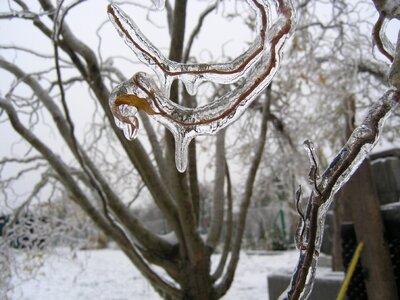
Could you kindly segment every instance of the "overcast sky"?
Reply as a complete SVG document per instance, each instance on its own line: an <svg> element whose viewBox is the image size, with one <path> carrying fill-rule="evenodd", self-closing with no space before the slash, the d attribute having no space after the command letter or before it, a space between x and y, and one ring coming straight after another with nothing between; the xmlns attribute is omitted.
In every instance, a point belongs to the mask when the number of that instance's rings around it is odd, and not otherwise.
<svg viewBox="0 0 400 300"><path fill-rule="evenodd" d="M193 52L202 62L219 61L220 56L227 55L234 57L244 52L247 48L249 42L253 41L255 34L238 18L233 19L225 17L234 12L244 12L247 8L247 4L243 1L227 1L220 2L218 9L207 17L202 32L194 44ZM65 20L78 37L96 51L100 49L103 59L116 55L136 59L132 51L125 45L108 19L106 12L106 8L109 1L101 0L88 0L70 11ZM1 45L17 45L36 50L44 54L52 54L53 50L51 43L38 32L28 21L19 20L1 20L0 27ZM169 42L165 12L153 11L149 12L131 5L122 5L123 8L139 26L145 35L159 48L167 55ZM77 134L84 131L85 127L90 119L93 105L88 99L86 87L84 90L76 89L69 92L69 102L72 114L77 121ZM24 156L26 152L25 144L16 143L19 139L7 123L2 123L0 127L1 146L0 151L0 158L6 156ZM36 59L29 55L18 54L14 51L0 49L0 55L9 60L15 62L26 71L43 69L43 62ZM187 37L190 33L197 20L197 16L210 4L215 1L201 0L189 0ZM127 77L144 68L142 64L132 64L120 59L116 59L115 63ZM0 95L4 96L13 78L6 72L0 69ZM389 36L394 40L400 27L399 22L395 21L388 32ZM0 4L0 12L8 11L8 1L2 0ZM28 178L22 182L21 190L29 190L28 186L32 180ZM42 125L43 134L52 135L51 129ZM151 3L147 1L137 1L141 3ZM35 1L26 1L30 5ZM149 25L149 20L153 21L153 25ZM99 35L102 41L99 45ZM53 62L49 60L49 66ZM58 137L54 136L55 142ZM69 3L73 1L65 1ZM96 32L101 27L100 31Z"/></svg>
<svg viewBox="0 0 400 300"><path fill-rule="evenodd" d="M234 57L244 52L247 48L249 42L253 41L255 35L239 18L231 19L222 17L235 12L243 12L249 9L244 1L225 1L220 4L217 10L209 15L201 33L194 43L192 52L203 62L216 61L223 55ZM103 59L113 56L126 57L136 61L134 53L126 46L108 19L106 9L109 1L101 0L89 0L77 6L68 13L65 21L76 35L96 52L99 50ZM1 44L19 46L31 49L50 56L53 52L52 44L29 21L13 19L12 21L0 20L0 28ZM167 56L169 41L165 11L149 11L130 5L120 5L126 12L139 26L144 34ZM93 104L88 96L86 87L82 88L76 87L72 90L68 90L68 102L71 113L76 123L75 131L78 137L82 136L90 121L93 108ZM8 123L1 123L0 128L1 143L0 152L0 159L4 157L24 157L27 153L26 143L22 142ZM43 60L10 50L0 49L0 55L6 59L15 63L25 71L36 71L48 68L55 62L48 60L48 66L43 66ZM190 0L189 4L186 37L190 34L199 14L214 1L201 0L197 1ZM49 136L52 141L51 145L54 150L59 146L61 155L69 157L69 151L63 148L61 138L53 132L49 124L38 125L34 132L40 136ZM142 64L133 64L121 59L115 59L115 63L127 77L147 68ZM38 180L32 172L17 184L16 193L21 194L30 191L32 184ZM5 96L14 78L7 72L0 70L0 95ZM0 4L0 12L5 12L9 10L8 1L2 0ZM2 174L16 174L11 164ZM35 11L35 1L27 1L28 5ZM142 4L150 3L150 1L137 1ZM50 25L49 21L43 16L43 21ZM19 8L14 4L10 2L13 8ZM69 4L74 1L64 1Z"/></svg>

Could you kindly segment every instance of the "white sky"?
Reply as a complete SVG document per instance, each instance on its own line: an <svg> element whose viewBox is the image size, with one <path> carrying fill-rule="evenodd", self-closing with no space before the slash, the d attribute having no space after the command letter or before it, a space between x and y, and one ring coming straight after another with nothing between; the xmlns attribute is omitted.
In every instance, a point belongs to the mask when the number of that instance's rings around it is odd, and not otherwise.
<svg viewBox="0 0 400 300"><path fill-rule="evenodd" d="M243 11L247 4L242 1L226 1L226 3L221 3L217 10L211 13L207 18L202 32L194 43L192 52L204 62L218 59L224 53L233 56L237 56L246 50L249 42L253 41L254 35L238 18L231 20L223 17L235 11ZM117 55L137 60L135 55L122 40L108 19L106 8L109 2L105 0L88 0L71 10L66 17L65 21L76 35L97 53L99 45L99 38L96 31L105 22L99 33L102 39L100 51L103 59ZM44 54L52 55L53 51L52 44L28 21L15 19L11 21L1 20L0 25L1 44L20 46L34 50ZM130 5L123 5L122 7L126 12L139 26L145 35L167 56L169 41L165 11L153 11L148 13L143 9ZM82 137L93 112L93 104L87 94L87 88L77 88L67 91L67 98L71 114L76 123L75 131L78 137ZM26 142L22 142L8 123L0 124L0 134L1 140L0 157L24 157L26 153ZM29 55L9 50L0 50L0 55L6 59L15 63L26 71L35 71L45 69L42 59L38 59ZM189 1L186 41L197 21L197 17L206 7L214 2L205 0L194 1ZM70 157L69 151L64 148L61 138L47 125L41 125L34 130L38 135L50 136L52 149L60 148L57 152L64 156ZM121 59L115 59L114 64L128 77L139 71L147 69L143 64L133 64ZM32 186L39 178L35 178L34 173L29 176L25 176L16 187L16 194L22 194L30 191ZM0 69L0 95L4 96L14 78L6 71ZM8 11L8 1L2 0L0 4L0 12ZM15 172L10 164L3 174L11 174ZM50 25L49 21L43 16L43 21ZM150 1L138 1L138 3L150 3ZM149 19L157 26L149 25ZM53 60L49 60L49 67L53 64ZM33 6L33 1L26 1ZM68 4L73 1L64 1ZM48 119L51 125L50 117Z"/></svg>
<svg viewBox="0 0 400 300"><path fill-rule="evenodd" d="M244 1L227 1L221 3L217 10L208 16L204 25L202 32L194 44L193 53L204 62L217 60L222 56L222 52L231 56L236 56L244 52L250 42L254 39L254 34L243 23L239 18L231 19L224 17L235 11L242 12L247 6ZM70 11L65 19L74 33L93 49L97 51L99 41L96 31L102 23L107 21L106 7L109 1L103 0L88 0ZM8 21L1 20L0 25L1 44L22 46L33 49L46 54L52 54L52 45L31 25L27 27L27 21L18 20ZM121 6L139 26L147 37L159 48L168 53L169 38L167 30L165 13L157 11L146 14L145 10L132 6ZM68 100L72 115L77 117L76 132L83 132L90 117L93 105L87 94L86 88L82 90L77 88L69 92ZM109 21L108 22L101 28L100 35L102 37L101 52L103 59L113 55L119 55L137 60L129 48L124 43ZM15 144L19 139L8 124L0 124L0 135L1 139L0 158L4 156L24 156L26 149L22 143ZM28 55L18 54L9 50L0 50L0 55L11 61L14 61L25 70L34 70L42 68L42 63ZM187 37L195 23L199 14L213 1L203 0L194 1L189 0ZM127 77L142 69L142 65L136 64L134 65L118 58L115 63ZM0 69L0 95L4 95L13 77L4 71ZM388 30L389 36L394 40L400 27L398 20L391 23L392 30ZM33 178L28 178L21 183L20 191L28 190ZM8 1L2 0L0 4L0 12L8 11ZM51 129L42 125L41 130L46 134L51 136ZM149 26L147 17L158 26ZM54 147L59 139L54 135ZM62 155L68 155L68 151L63 151ZM151 3L147 1L137 1L141 3ZM31 1L26 1L31 5ZM82 93L86 94L82 98Z"/></svg>

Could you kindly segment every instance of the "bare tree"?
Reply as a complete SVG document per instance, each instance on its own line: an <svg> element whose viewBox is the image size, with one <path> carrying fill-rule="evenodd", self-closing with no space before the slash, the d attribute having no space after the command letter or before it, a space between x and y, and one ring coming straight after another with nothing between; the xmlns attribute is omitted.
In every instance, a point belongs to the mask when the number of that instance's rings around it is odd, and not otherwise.
<svg viewBox="0 0 400 300"><path fill-rule="evenodd" d="M173 144L170 135L166 133L166 150L164 154L159 139L143 114L142 121L147 132L153 157L149 156L140 139L128 142L114 122L114 118L108 106L110 88L116 81L125 80L122 74L109 63L101 61L91 49L76 37L63 19L79 2L54 6L49 0L39 1L40 9L33 10L24 1L15 1L10 8L10 12L2 15L3 19L21 19L30 22L49 39L53 48L53 55L43 54L18 46L4 46L15 51L25 52L32 56L55 61L47 70L36 73L30 73L20 68L17 64L2 58L0 64L2 69L13 75L15 79L10 88L1 99L1 107L15 131L32 147L33 156L18 161L23 167L22 172L28 172L36 162L41 162L34 169L51 170L51 177L64 186L70 196L108 236L112 238L164 298L208 299L220 298L230 288L238 261L247 208L250 202L255 178L263 151L267 128L268 100L264 106L259 138L247 177L246 190L243 196L242 205L237 231L233 235L232 204L228 213L228 226L226 230L232 238L225 239L224 254L217 272L213 273L210 264L210 257L219 241L224 223L224 179L230 172L224 156L223 135L217 140L216 179L211 227L207 240L203 240L198 229L199 203L198 181L196 169L196 146L194 142L190 147L188 170L185 174L177 172L174 166ZM106 154L99 156L100 146L92 141L85 144L76 137L68 97L68 88L78 82L85 84L104 112L99 114L101 121L110 124L98 131L96 138L106 135L114 144L118 142L120 146L110 146L118 151L114 164L128 165L115 173L107 172L108 166L100 166L98 162L109 159ZM133 166L157 205L164 215L171 233L166 236L160 236L150 231L128 208L118 191L113 189L112 183L132 178L129 165ZM49 144L35 132L42 111L50 116L65 145L72 155L72 163L57 155ZM186 5L186 1L176 1L174 9L171 13L172 34L169 58L178 61L182 60ZM17 92L22 85L28 87L34 97L25 97ZM168 273L169 279L157 273L150 265L160 266ZM171 88L171 97L181 102L177 84ZM45 175L36 189L40 190L52 183ZM211 6L200 17L200 22L212 8ZM228 195L232 195L231 184L227 184ZM32 116L25 122L23 114ZM3 164L11 163L9 159L4 159ZM125 162L117 156L123 154ZM56 73L56 81L50 79ZM35 190L31 198L37 195ZM96 119L93 124L100 124ZM113 128L113 135L108 131ZM189 47L186 55L191 52ZM231 254L227 260L229 250Z"/></svg>
<svg viewBox="0 0 400 300"><path fill-rule="evenodd" d="M271 48L256 47L254 52L248 51L236 68L225 70L213 65L201 74L201 78L221 73L225 75L248 72L244 81L213 89L213 95L221 100L225 95L238 100L215 117L205 117L195 109L200 98L191 95L175 81L170 90L169 97L201 118L192 120L191 116L178 108L177 113L159 105L166 104L151 79L141 75L128 80L114 64L113 58L105 58L93 50L72 31L65 20L83 1L53 4L50 0L39 0L35 7L26 1L10 1L9 11L1 14L0 18L12 22L22 20L42 34L48 43L45 53L41 53L20 45L2 45L2 49L26 55L43 63L43 68L34 72L9 59L0 58L0 68L15 79L0 97L1 115L25 141L29 149L28 156L20 158L3 158L1 165L19 164L21 171L13 178L2 180L5 202L11 202L13 183L33 170L39 170L42 175L31 194L24 200L30 202L48 187L61 186L68 192L69 198L76 202L103 232L114 241L158 292L166 299L217 299L222 297L231 286L239 259L247 212L252 199L259 170L267 160L262 161L270 123L289 156L300 157L294 148L297 141L290 132L290 126L297 126L279 112L287 101L299 96L298 92L291 94L293 78L305 78L310 74L318 79L324 89L328 89L327 75L318 71L317 65L328 61L328 57L316 55L315 65L307 64L309 70L298 73L299 65L295 63L322 52L324 31L331 27L342 33L340 24L307 21L309 0L299 4L300 20L291 47L293 57L283 73L292 79L284 81L280 75L271 87L262 93L259 85L270 83L270 76L277 66L278 53L274 51L281 46L281 38L291 32L293 25L290 1L275 1L278 19L266 37L267 13L260 13L258 41L270 41ZM348 142L318 180L317 174L320 167L311 143L306 144L311 164L310 181L312 190L307 210L302 216L297 242L301 255L287 298L294 299L307 296L312 284L313 275L306 281L308 272L314 273L321 239L321 220L333 194L357 167L377 138L381 121L399 101L397 55L391 54L394 58L390 73L391 88L373 105L365 121L355 129ZM239 177L243 193L235 195L231 180L232 163L226 158L230 151L225 144L229 129L221 131L215 141L214 181L211 220L206 239L199 230L201 205L197 159L199 141L193 140L187 148L188 159L186 172L178 172L175 167L174 137L168 132L161 132L149 121L149 116L172 128L200 126L231 117L241 105L246 106L250 94L256 117L251 119L252 134L248 135L252 148L246 152L246 171L242 171ZM206 8L200 16L185 48L184 46L187 0L176 0L173 7L166 2L167 20L171 37L168 61L189 63L192 43L198 35L207 16L218 7L216 3ZM151 231L128 207L141 191L143 185L165 218L169 232L166 236ZM74 129L79 120L73 113L70 90L78 85L85 85L94 101L95 112L87 135L83 137ZM129 21L116 6L109 6L108 11L122 35L145 60L161 69L163 74L171 74L177 70L165 69L164 58L152 55L128 32ZM68 151L68 155L63 155L39 131L43 123L51 121L60 140ZM221 239L224 225L225 231L220 262L214 270L211 265L211 257ZM138 124L137 113L146 132L147 140L141 137L129 141L124 136L135 137ZM319 42L305 43L314 28L322 29ZM369 73L379 74L380 69L368 61L361 65ZM232 215L234 200L240 208L238 222L234 224ZM261 1L249 1L261 11L268 7ZM380 14L386 17L397 17L396 9ZM193 64L187 75L200 72L199 65ZM250 64L264 54L265 64ZM340 15L340 3L335 6L333 20ZM152 266L159 266L165 270L166 275L159 274ZM181 171L185 170L185 163L177 163ZM169 89L161 86L162 93L167 94ZM114 117L124 133L114 124ZM297 201L300 212L300 192ZM382 40L379 35L374 37L378 42ZM236 79L230 78L228 84Z"/></svg>

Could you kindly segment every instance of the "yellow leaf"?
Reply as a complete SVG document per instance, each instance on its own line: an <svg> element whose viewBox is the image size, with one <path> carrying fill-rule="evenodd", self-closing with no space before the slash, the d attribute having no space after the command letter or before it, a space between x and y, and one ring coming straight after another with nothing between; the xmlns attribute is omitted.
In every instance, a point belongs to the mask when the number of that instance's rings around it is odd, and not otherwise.
<svg viewBox="0 0 400 300"><path fill-rule="evenodd" d="M118 106L121 105L127 105L136 107L139 110L141 110L145 112L150 115L156 114L156 113L151 107L147 100L143 98L140 98L135 95L131 94L130 94L118 96L117 97L114 103Z"/></svg>

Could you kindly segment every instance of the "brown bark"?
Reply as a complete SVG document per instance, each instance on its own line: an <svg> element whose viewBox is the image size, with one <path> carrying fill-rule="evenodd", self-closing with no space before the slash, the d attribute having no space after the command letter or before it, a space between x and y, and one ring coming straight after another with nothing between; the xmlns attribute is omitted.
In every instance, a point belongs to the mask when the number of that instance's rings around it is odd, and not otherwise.
<svg viewBox="0 0 400 300"><path fill-rule="evenodd" d="M343 188L343 193L346 198L351 210L358 242L363 241L365 245L361 257L363 268L367 275L364 279L367 287L368 299L372 300L379 299L398 299L396 284L393 272L393 269L387 244L384 238L384 227L380 211L378 199L372 179L370 164L367 159L359 168L356 172Z"/></svg>
<svg viewBox="0 0 400 300"><path fill-rule="evenodd" d="M167 152L167 159L169 166L170 178L172 185L172 191L174 195L183 232L183 236L180 242L180 252L179 263L180 271L176 278L182 292L182 299L217 299L215 294L210 272L210 262L211 251L203 243L197 230L199 205L198 200L197 173L196 164L189 164L189 172L181 173L177 172L175 167L174 150L174 137L168 132L166 132ZM175 4L171 30L172 34L171 38L169 58L178 62L182 61L185 29L187 0L176 0ZM179 103L181 103L178 82L175 81L171 87L170 98ZM194 141L190 147L190 161L194 160L193 155L196 155Z"/></svg>
<svg viewBox="0 0 400 300"><path fill-rule="evenodd" d="M215 287L219 298L223 296L229 289L233 281L240 256L240 250L245 227L248 209L250 205L254 188L256 176L259 168L264 151L266 140L268 127L268 123L270 111L270 105L272 100L271 89L271 85L267 87L265 93L266 97L263 104L263 112L261 122L261 126L257 143L257 145L254 151L254 155L247 176L244 194L241 201L238 219L236 226L236 232L232 244L232 252L230 260L227 266L227 269L220 283Z"/></svg>
<svg viewBox="0 0 400 300"><path fill-rule="evenodd" d="M225 130L223 130L218 134L216 144L215 165L216 163L215 170L213 200L213 208L210 228L207 239L207 243L210 247L215 248L219 241L222 230L222 228L224 217L224 202L225 204L224 190L225 176L224 178L225 170Z"/></svg>
<svg viewBox="0 0 400 300"><path fill-rule="evenodd" d="M202 257L200 257L196 264L188 261L183 262L181 272L180 280L179 280L181 287L183 295L182 299L195 300L214 300L218 299L214 289L210 274L210 257L207 253L207 251L204 247L204 251Z"/></svg>

